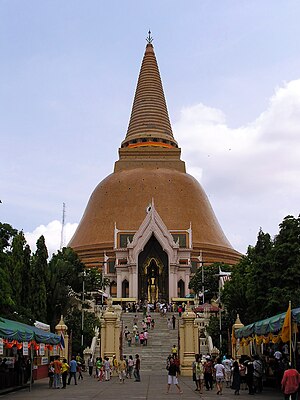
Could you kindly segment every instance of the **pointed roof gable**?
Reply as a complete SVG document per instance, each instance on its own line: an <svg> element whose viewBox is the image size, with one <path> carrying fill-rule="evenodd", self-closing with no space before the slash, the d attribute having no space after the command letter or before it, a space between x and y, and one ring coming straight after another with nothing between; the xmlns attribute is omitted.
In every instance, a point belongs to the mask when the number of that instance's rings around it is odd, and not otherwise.
<svg viewBox="0 0 300 400"><path fill-rule="evenodd" d="M122 143L122 147L128 147L132 148L144 146L154 146L168 148L172 148L177 147L177 143L174 139L170 122L166 103L158 67L152 43L148 43L145 52L139 76L126 138Z"/></svg>

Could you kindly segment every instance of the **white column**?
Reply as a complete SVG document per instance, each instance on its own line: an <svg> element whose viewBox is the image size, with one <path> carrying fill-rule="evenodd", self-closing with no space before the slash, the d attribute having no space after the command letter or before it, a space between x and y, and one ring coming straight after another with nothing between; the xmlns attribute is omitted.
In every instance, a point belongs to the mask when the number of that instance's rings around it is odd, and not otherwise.
<svg viewBox="0 0 300 400"><path fill-rule="evenodd" d="M190 275L190 271L188 268L185 272L185 294L186 296L189 292L189 288L188 285L189 287Z"/></svg>
<svg viewBox="0 0 300 400"><path fill-rule="evenodd" d="M117 278L117 296L118 298L122 297L122 274L118 267L116 268Z"/></svg>

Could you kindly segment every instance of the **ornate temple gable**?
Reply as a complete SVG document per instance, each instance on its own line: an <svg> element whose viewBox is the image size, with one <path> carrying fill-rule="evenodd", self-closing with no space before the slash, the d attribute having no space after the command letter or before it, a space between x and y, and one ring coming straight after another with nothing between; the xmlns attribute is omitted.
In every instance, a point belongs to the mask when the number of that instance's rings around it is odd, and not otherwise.
<svg viewBox="0 0 300 400"><path fill-rule="evenodd" d="M176 264L178 257L179 243L175 243L171 234L164 223L162 219L155 208L154 203L153 199L151 203L147 208L147 214L139 229L135 234L131 243L128 244L127 248L129 252L129 263L136 263L139 253L142 251L152 235L154 235L161 245L163 249L168 255L171 264Z"/></svg>

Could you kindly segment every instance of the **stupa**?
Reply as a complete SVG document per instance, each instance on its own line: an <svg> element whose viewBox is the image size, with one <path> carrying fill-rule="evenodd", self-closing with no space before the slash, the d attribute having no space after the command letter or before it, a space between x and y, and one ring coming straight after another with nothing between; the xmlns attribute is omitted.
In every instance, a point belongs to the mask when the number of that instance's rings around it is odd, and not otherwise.
<svg viewBox="0 0 300 400"><path fill-rule="evenodd" d="M114 171L98 184L91 196L79 225L69 244L77 253L88 268L95 267L102 268L103 274L110 278L110 296L125 299L127 298L152 302L161 300L168 301L189 294L188 286L191 274L203 263L222 262L232 264L237 263L241 255L233 249L222 230L203 189L195 178L186 173L185 164L180 157L181 151L173 135L160 75L151 37L149 35L140 71L127 133L119 150L119 160L115 162Z"/></svg>

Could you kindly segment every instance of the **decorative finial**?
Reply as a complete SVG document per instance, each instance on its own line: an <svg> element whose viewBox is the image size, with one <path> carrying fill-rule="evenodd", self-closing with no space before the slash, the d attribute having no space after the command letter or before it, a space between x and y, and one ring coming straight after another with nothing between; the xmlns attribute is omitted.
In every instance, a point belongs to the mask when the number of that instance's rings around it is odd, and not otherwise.
<svg viewBox="0 0 300 400"><path fill-rule="evenodd" d="M153 40L153 37L151 37L151 32L149 29L148 33L148 37L146 39L147 43L151 44Z"/></svg>

